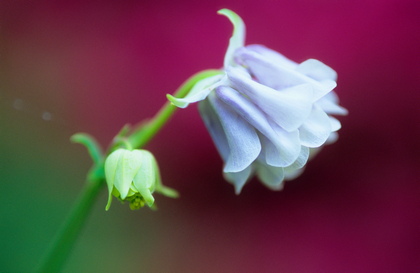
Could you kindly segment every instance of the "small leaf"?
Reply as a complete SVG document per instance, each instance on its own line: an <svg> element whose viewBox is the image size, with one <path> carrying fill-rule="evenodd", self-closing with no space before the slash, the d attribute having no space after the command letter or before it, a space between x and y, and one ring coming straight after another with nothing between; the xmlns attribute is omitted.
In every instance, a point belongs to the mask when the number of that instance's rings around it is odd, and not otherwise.
<svg viewBox="0 0 420 273"><path fill-rule="evenodd" d="M72 136L71 136L70 140L74 143L78 143L84 145L88 151L95 165L100 165L103 160L103 153L97 141L91 136L85 133L77 133Z"/></svg>

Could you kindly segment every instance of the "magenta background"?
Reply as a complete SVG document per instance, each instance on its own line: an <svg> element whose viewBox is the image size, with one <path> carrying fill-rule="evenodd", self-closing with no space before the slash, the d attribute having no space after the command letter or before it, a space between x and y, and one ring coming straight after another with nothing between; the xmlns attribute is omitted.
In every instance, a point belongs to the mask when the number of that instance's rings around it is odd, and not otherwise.
<svg viewBox="0 0 420 273"><path fill-rule="evenodd" d="M403 0L303 1L150 1L71 1L67 3L52 1L9 1L0 3L0 93L4 131L2 164L30 177L36 170L20 163L23 157L30 163L43 157L37 179L19 180L11 171L7 181L9 194L4 200L2 213L5 248L2 261L4 271L23 271L33 269L74 201L90 162L83 148L69 143L67 138L76 131L90 132L105 145L125 122L135 123L154 114L165 101L165 93L171 93L190 75L204 69L221 67L232 27L226 18L215 14L218 9L228 7L241 15L247 26L247 44L260 43L272 48L299 62L309 58L319 59L334 68L339 74L337 93L350 115L340 119L343 125L338 143L325 148L298 179L288 183L282 192L271 192L255 180L246 185L240 197L234 194L233 187L222 179L222 163L200 119L195 106L178 112L174 118L148 146L158 159L165 184L180 190L181 199L173 200L157 197L159 212L132 212L115 202L109 212L105 212L106 194L101 195L83 234L65 268L66 272L337 272L416 272L419 268L419 101L419 48L420 6L418 1ZM32 210L15 206L20 197L9 197L12 193L31 192ZM16 97L30 103L27 113L18 113L9 106ZM48 125L34 117L44 110L52 111L54 118ZM60 173L72 170L59 185ZM13 221L12 210L21 216L19 222ZM19 142L26 148L10 149Z"/></svg>

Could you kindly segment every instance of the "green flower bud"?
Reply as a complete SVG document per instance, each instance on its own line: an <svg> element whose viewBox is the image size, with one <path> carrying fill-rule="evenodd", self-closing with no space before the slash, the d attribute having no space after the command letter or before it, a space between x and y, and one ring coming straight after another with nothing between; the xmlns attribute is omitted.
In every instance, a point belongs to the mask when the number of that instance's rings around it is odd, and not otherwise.
<svg viewBox="0 0 420 273"><path fill-rule="evenodd" d="M152 194L156 191L166 196L174 198L178 197L178 194L175 190L162 186L158 165L154 157L149 151L143 150L135 150L117 149L108 156L105 162L105 174L109 192L109 197L106 209L107 211L111 204L113 195L122 201L129 201L131 210L139 209L146 204L152 208L154 204L154 198Z"/></svg>

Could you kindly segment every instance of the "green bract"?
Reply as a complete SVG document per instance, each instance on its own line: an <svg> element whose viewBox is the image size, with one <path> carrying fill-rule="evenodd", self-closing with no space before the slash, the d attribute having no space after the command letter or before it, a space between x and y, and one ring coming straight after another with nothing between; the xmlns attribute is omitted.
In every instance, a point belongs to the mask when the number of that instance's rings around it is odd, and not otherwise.
<svg viewBox="0 0 420 273"><path fill-rule="evenodd" d="M134 150L118 149L110 154L105 161L105 174L109 192L109 197L106 209L107 211L111 204L113 195L122 201L129 201L131 210L139 209L146 204L151 208L154 204L153 192L156 191L166 196L174 198L179 195L175 190L162 186L158 165L154 157L149 151L143 150Z"/></svg>

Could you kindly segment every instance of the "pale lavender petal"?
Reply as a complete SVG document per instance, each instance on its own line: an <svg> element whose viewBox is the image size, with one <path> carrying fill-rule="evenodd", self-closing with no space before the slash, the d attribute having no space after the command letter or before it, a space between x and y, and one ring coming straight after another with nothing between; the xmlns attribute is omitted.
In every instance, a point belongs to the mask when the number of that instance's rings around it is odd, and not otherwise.
<svg viewBox="0 0 420 273"><path fill-rule="evenodd" d="M264 136L260 136L261 141L263 148L263 153L266 163L269 165L277 167L283 167L291 165L298 157L300 152L301 148L298 131L288 132L285 131L280 128L277 129L279 130L275 130L278 137L274 143Z"/></svg>
<svg viewBox="0 0 420 273"><path fill-rule="evenodd" d="M318 81L329 80L336 81L337 77L337 73L330 67L319 61L314 59L308 59L297 66L296 71L297 71Z"/></svg>
<svg viewBox="0 0 420 273"><path fill-rule="evenodd" d="M241 61L249 70L252 75L256 77L257 81L262 84L277 90L281 90L293 86L308 83L312 85L313 89L313 101L317 100L332 90L336 87L336 82L330 79L326 79L321 81L316 80L296 70L282 64L274 61L246 48L242 48L237 51L237 59Z"/></svg>
<svg viewBox="0 0 420 273"><path fill-rule="evenodd" d="M309 158L309 148L304 146L301 146L301 150L299 155L297 159L291 165L287 166L288 170L293 169L299 169L303 167L307 162Z"/></svg>
<svg viewBox="0 0 420 273"><path fill-rule="evenodd" d="M253 126L263 134L270 138L278 138L274 131L271 127L267 120L266 115L255 105L241 94L235 90L229 87L221 86L215 90L217 97L232 108Z"/></svg>
<svg viewBox="0 0 420 273"><path fill-rule="evenodd" d="M226 161L226 164L224 168L224 172L238 172L243 170L251 164L258 156L261 150L261 145L257 134L254 128L244 119L228 105L218 99L217 96L211 96L209 99L211 105L215 111L220 121L226 136L227 141L230 149L230 153Z"/></svg>
<svg viewBox="0 0 420 273"><path fill-rule="evenodd" d="M330 101L320 99L322 100L317 101L316 104L318 106L322 109L328 114L337 115L347 115L348 113L347 109Z"/></svg>
<svg viewBox="0 0 420 273"><path fill-rule="evenodd" d="M299 134L297 130L291 132L287 132L272 121L270 121L262 111L256 106L242 95L231 88L225 87L220 87L216 89L216 93L219 98L237 112L242 117L246 120L261 133L260 139L265 142L266 147L263 152L269 164L280 167L292 164L298 156L300 152L300 145Z"/></svg>
<svg viewBox="0 0 420 273"><path fill-rule="evenodd" d="M236 57L239 63L243 64L251 73L256 78L258 82L264 85L272 88L278 90L299 84L301 84L305 82L299 73L296 73L292 67L283 65L254 51L252 51L247 48L240 48L236 53Z"/></svg>
<svg viewBox="0 0 420 273"><path fill-rule="evenodd" d="M277 148L280 152L282 159L281 164L276 166L282 167L289 165L296 160L301 152L301 147L299 134L298 130L293 131L289 132L283 129L275 123L268 120L271 126L278 136L278 140L275 143ZM275 166L277 165L272 165Z"/></svg>
<svg viewBox="0 0 420 273"><path fill-rule="evenodd" d="M210 104L208 100L203 100L205 101L200 102L199 107L200 113L205 124L220 154L224 161L226 161L230 153L230 149L221 123L216 113ZM234 172L226 173L224 171L224 178L234 185L236 194L239 194L241 190L251 175L252 174L252 170L251 166L249 166L242 171L233 173Z"/></svg>
<svg viewBox="0 0 420 273"><path fill-rule="evenodd" d="M333 117L329 116L330 123L331 127L331 131L334 132L339 130L340 128L341 130L341 125L340 121Z"/></svg>
<svg viewBox="0 0 420 273"><path fill-rule="evenodd" d="M318 147L324 144L331 132L331 125L330 120L328 116L324 111L319 108L314 106L312 110L311 114L305 122L299 129L301 144L305 146L313 148L314 147Z"/></svg>
<svg viewBox="0 0 420 273"><path fill-rule="evenodd" d="M241 191L243 187L248 180L252 173L252 166L248 166L248 167L243 170L244 171L236 172L230 172L226 173L225 171L224 175L225 179L229 181L230 183L234 185L236 194L240 194Z"/></svg>
<svg viewBox="0 0 420 273"><path fill-rule="evenodd" d="M316 102L317 101L324 96L331 92L337 85L337 84L335 81L326 79L328 80L317 81L315 82L310 81L313 86L314 89L314 93L312 102Z"/></svg>
<svg viewBox="0 0 420 273"><path fill-rule="evenodd" d="M310 84L302 84L279 91L273 89L258 83L247 77L241 70L235 69L229 69L227 72L229 78L236 89L247 96L277 124L287 131L294 131L305 121L311 112L312 104L312 88Z"/></svg>
<svg viewBox="0 0 420 273"><path fill-rule="evenodd" d="M331 144L337 141L338 139L338 133L336 132L332 132L328 138L325 144Z"/></svg>
<svg viewBox="0 0 420 273"><path fill-rule="evenodd" d="M257 164L256 167L256 172L258 177L262 182L263 184L272 190L280 190L283 188L284 180L284 169L281 167L275 167L269 166L265 164Z"/></svg>
<svg viewBox="0 0 420 273"><path fill-rule="evenodd" d="M274 63L276 63L280 65L285 66L291 69L295 69L296 68L298 64L295 62L289 59L283 55L276 51L268 48L262 45L255 44L253 45L249 45L245 47L247 49L251 51L253 51L261 55L265 58L272 61Z"/></svg>
<svg viewBox="0 0 420 273"><path fill-rule="evenodd" d="M322 98L322 100L327 100L332 102L336 104L339 104L339 100L338 96L335 91L332 91Z"/></svg>
<svg viewBox="0 0 420 273"><path fill-rule="evenodd" d="M333 91L316 101L316 105L320 107L322 109L328 114L339 115L347 115L348 111L344 108L338 105L339 101L338 102L338 97L334 91Z"/></svg>
<svg viewBox="0 0 420 273"><path fill-rule="evenodd" d="M230 154L230 150L228 142L223 128L218 116L211 105L208 99L200 102L199 107L200 114L212 138L219 153L224 161L226 161Z"/></svg>

